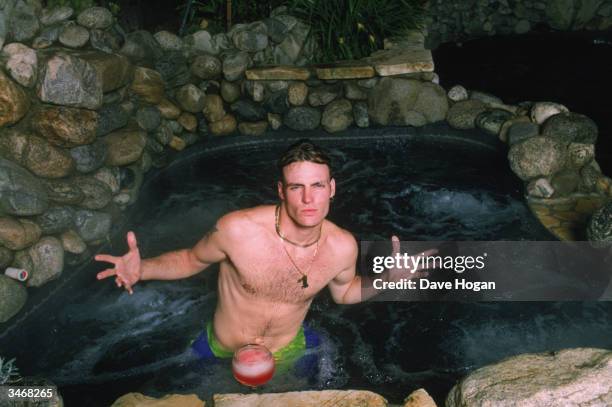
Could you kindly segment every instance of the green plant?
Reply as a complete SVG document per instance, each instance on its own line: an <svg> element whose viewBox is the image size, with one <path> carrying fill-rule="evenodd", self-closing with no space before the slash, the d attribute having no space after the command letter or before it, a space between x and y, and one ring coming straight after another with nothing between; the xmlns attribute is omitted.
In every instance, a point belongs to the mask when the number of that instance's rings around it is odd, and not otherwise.
<svg viewBox="0 0 612 407"><path fill-rule="evenodd" d="M311 35L315 36L320 46L319 62L330 62L346 59L358 59L368 56L374 51L382 48L384 38L392 38L401 36L408 30L422 27L425 12L423 0L289 0L290 14L305 20L311 27Z"/></svg>
<svg viewBox="0 0 612 407"><path fill-rule="evenodd" d="M183 0L177 9L183 16L189 5L188 12L184 24L184 32L189 33L199 30L199 21L204 18L209 21L209 26L208 30L212 32L218 32L225 31L226 25L226 12L228 3L231 3L231 20L232 24L243 23L248 23L267 18L272 10L278 6L286 4L288 0L270 0L263 2L251 0Z"/></svg>
<svg viewBox="0 0 612 407"><path fill-rule="evenodd" d="M8 361L5 361L4 358L0 357L0 385L14 383L21 381L21 376L19 375L18 368L14 364L15 360L14 358Z"/></svg>
<svg viewBox="0 0 612 407"><path fill-rule="evenodd" d="M96 5L96 0L47 0L47 7L52 8L63 6L68 6L74 9L76 13L79 13L85 9L92 7Z"/></svg>

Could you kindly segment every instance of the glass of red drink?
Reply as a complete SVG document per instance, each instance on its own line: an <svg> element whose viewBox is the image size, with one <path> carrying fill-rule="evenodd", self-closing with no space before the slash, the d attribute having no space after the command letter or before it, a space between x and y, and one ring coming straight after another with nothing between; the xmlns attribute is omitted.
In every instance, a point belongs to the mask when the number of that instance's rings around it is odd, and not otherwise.
<svg viewBox="0 0 612 407"><path fill-rule="evenodd" d="M264 346L253 344L248 344L237 350L234 354L232 362L232 369L235 379L242 384L251 387L255 387L260 386L268 382L273 376L275 369L275 362L272 353Z"/></svg>

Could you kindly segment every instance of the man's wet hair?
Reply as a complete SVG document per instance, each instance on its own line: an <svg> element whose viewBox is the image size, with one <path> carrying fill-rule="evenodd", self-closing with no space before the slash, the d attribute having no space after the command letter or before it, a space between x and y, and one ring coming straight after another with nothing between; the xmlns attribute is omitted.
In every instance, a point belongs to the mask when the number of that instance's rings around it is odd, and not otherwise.
<svg viewBox="0 0 612 407"><path fill-rule="evenodd" d="M283 168L295 162L310 162L327 165L329 169L331 178L332 171L331 158L325 150L308 139L302 139L288 147L288 148L282 155L277 162L277 167L279 172L280 180L284 182Z"/></svg>

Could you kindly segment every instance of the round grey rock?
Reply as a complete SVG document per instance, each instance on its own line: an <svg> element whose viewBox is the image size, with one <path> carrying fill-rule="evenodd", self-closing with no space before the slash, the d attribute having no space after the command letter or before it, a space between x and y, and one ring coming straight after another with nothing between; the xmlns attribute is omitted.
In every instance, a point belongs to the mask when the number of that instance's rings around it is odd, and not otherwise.
<svg viewBox="0 0 612 407"><path fill-rule="evenodd" d="M213 56L209 55L198 55L193 61L191 65L191 72L196 76L201 79L212 79L217 78L221 75L222 71L222 65L221 61L217 58Z"/></svg>
<svg viewBox="0 0 612 407"><path fill-rule="evenodd" d="M255 122L265 119L267 114L266 110L260 105L256 103L249 100L239 100L231 105L230 108L238 117L240 120L245 121Z"/></svg>
<svg viewBox="0 0 612 407"><path fill-rule="evenodd" d="M489 110L482 113L477 116L475 121L476 127L480 128L488 133L495 135L499 134L502 124L512 117L511 113L504 110L498 109L492 109L494 110Z"/></svg>
<svg viewBox="0 0 612 407"><path fill-rule="evenodd" d="M64 266L64 251L61 243L57 238L50 236L42 238L27 250L32 266L30 278L27 281L27 286L32 287L39 287L56 278L61 274Z"/></svg>
<svg viewBox="0 0 612 407"><path fill-rule="evenodd" d="M290 107L287 90L281 90L279 91L270 93L265 97L264 104L265 109L269 112L277 114L284 114L288 111Z"/></svg>
<svg viewBox="0 0 612 407"><path fill-rule="evenodd" d="M79 146L70 149L70 154L75 162L77 171L83 173L93 172L103 166L107 156L107 151L106 144L99 140L91 144Z"/></svg>
<svg viewBox="0 0 612 407"><path fill-rule="evenodd" d="M321 123L324 129L329 132L333 133L345 130L353 123L353 119L352 106L350 101L345 99L338 100L335 100L327 105L323 113Z"/></svg>
<svg viewBox="0 0 612 407"><path fill-rule="evenodd" d="M44 213L36 217L35 221L40 227L43 234L48 235L61 233L73 227L74 208L67 206L56 206L50 208Z"/></svg>
<svg viewBox="0 0 612 407"><path fill-rule="evenodd" d="M290 109L284 117L284 124L291 129L300 131L317 129L321 121L321 114L318 109L310 107L295 107Z"/></svg>
<svg viewBox="0 0 612 407"><path fill-rule="evenodd" d="M237 80L243 77L246 70L252 63L251 59L248 53L244 52L238 52L227 56L223 61L223 74L226 80L232 82Z"/></svg>
<svg viewBox="0 0 612 407"><path fill-rule="evenodd" d="M87 210L77 210L75 213L75 222L76 230L79 235L87 243L99 241L105 238L109 233L111 225L111 215L107 213L98 211Z"/></svg>
<svg viewBox="0 0 612 407"><path fill-rule="evenodd" d="M59 36L59 40L62 45L72 48L80 48L84 46L89 41L90 37L89 31L85 28L76 24L72 23L67 23L61 30Z"/></svg>
<svg viewBox="0 0 612 407"><path fill-rule="evenodd" d="M160 112L156 107L152 106L146 106L138 109L136 113L136 120L140 128L148 132L155 130L161 123L161 116Z"/></svg>
<svg viewBox="0 0 612 407"><path fill-rule="evenodd" d="M612 246L612 201L609 202L596 211L592 216L587 227L587 237L593 246L599 248L609 247Z"/></svg>
<svg viewBox="0 0 612 407"><path fill-rule="evenodd" d="M509 149L508 157L511 169L523 180L528 180L538 177L547 177L559 171L564 167L567 157L567 151L564 144L552 139L546 137L538 136L527 139L520 143L514 145Z"/></svg>
<svg viewBox="0 0 612 407"><path fill-rule="evenodd" d="M103 29L107 28L111 26L113 22L113 18L112 14L108 9L101 7L91 7L81 12L77 17L77 22L82 26L91 29Z"/></svg>
<svg viewBox="0 0 612 407"><path fill-rule="evenodd" d="M102 209L112 200L112 193L109 187L104 183L93 177L80 176L75 178L74 181L75 185L84 193L84 199L78 204L81 206L88 209Z"/></svg>
<svg viewBox="0 0 612 407"><path fill-rule="evenodd" d="M542 135L556 139L565 143L575 142L582 143L588 143L595 144L598 136L598 128L594 121L585 115L571 112L567 113L563 113L552 116L545 122L542 131Z"/></svg>
<svg viewBox="0 0 612 407"><path fill-rule="evenodd" d="M487 107L485 103L479 100L473 100L468 100L460 101L456 103L448 110L447 119L448 122L451 127L459 129L470 129L475 128L475 123L476 117L487 110Z"/></svg>

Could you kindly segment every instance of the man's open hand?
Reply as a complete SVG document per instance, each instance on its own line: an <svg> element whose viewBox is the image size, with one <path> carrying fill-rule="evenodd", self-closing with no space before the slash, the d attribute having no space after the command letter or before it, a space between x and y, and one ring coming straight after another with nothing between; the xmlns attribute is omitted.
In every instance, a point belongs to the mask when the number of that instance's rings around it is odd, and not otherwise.
<svg viewBox="0 0 612 407"><path fill-rule="evenodd" d="M414 257L421 256L423 259L414 270L409 267L407 268L399 268L395 267L389 270L389 281L398 281L403 278L413 279L427 277L429 273L426 271L421 271L429 269L428 268L424 258L438 253L438 249L430 249L423 252L411 255L410 257ZM392 256L394 259L399 252L400 254L400 239L394 235L391 237L392 247ZM414 265L414 262L410 263Z"/></svg>
<svg viewBox="0 0 612 407"><path fill-rule="evenodd" d="M132 231L127 233L127 240L129 248L128 252L124 255L118 257L104 254L96 255L94 260L102 261L114 264L114 268L107 269L97 274L97 279L100 280L111 276L115 276L115 281L118 287L122 286L131 294L133 294L132 286L139 281L142 273L141 268L141 259L135 235Z"/></svg>

